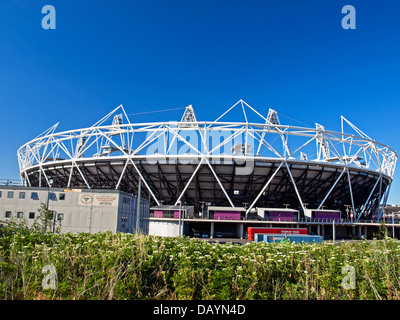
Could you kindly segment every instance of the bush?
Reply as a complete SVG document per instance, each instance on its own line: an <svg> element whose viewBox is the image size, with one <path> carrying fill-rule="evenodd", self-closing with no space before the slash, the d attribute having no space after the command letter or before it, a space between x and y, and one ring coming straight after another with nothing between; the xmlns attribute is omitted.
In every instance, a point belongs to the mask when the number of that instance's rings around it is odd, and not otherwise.
<svg viewBox="0 0 400 320"><path fill-rule="evenodd" d="M170 238L107 232L92 234L61 234L45 233L11 224L0 229L0 299L7 299L398 299L400 291L398 277L400 266L399 258L400 246L398 241L389 239L357 242L346 242L337 244L251 243L246 245L212 244L201 240L182 237ZM355 289L345 289L342 284L345 275L342 271L344 266L354 266L356 284ZM44 266L53 266L57 274L52 276L56 284L54 289L43 289L42 280L50 275L42 272Z"/></svg>

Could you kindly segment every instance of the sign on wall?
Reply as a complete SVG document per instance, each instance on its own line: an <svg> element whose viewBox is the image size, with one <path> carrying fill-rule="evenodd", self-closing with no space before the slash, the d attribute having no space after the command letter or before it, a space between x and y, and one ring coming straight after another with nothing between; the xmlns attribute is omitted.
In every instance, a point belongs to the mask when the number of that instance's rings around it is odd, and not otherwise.
<svg viewBox="0 0 400 320"><path fill-rule="evenodd" d="M79 204L83 206L117 206L117 196L115 195L104 195L102 194L98 195L88 194L84 194L80 196L79 200Z"/></svg>

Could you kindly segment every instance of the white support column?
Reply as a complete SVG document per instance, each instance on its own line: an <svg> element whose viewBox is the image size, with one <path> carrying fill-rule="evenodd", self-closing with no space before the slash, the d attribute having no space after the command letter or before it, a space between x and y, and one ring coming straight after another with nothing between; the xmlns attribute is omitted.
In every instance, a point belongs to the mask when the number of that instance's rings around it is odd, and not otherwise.
<svg viewBox="0 0 400 320"><path fill-rule="evenodd" d="M83 179L85 183L88 188L88 189L92 189L91 188L83 174L79 168L79 165L75 163L75 165L78 171Z"/></svg>
<svg viewBox="0 0 400 320"><path fill-rule="evenodd" d="M361 216L365 211L367 205L376 187L380 180L381 180L382 176L380 175L373 187L363 207L363 208L359 214L356 220L357 221L359 220Z"/></svg>
<svg viewBox="0 0 400 320"><path fill-rule="evenodd" d="M79 168L79 167L74 160L71 163L71 170L69 174L67 189L71 187L72 171L74 170L74 166L75 166L82 178L89 190L90 189L91 189L86 179L82 173L82 172ZM50 187L50 184L49 185Z"/></svg>
<svg viewBox="0 0 400 320"><path fill-rule="evenodd" d="M180 194L177 200L174 205L176 206L180 201L182 197L186 191L188 187L197 173L202 164L204 160L204 158L202 158L198 165L191 176L189 180Z"/></svg>
<svg viewBox="0 0 400 320"><path fill-rule="evenodd" d="M382 217L383 213L383 208L386 206L388 197L392 183L390 183L388 187L386 189L384 193L382 205L381 202L378 204L381 204L381 208L378 207L378 220L379 222Z"/></svg>
<svg viewBox="0 0 400 320"><path fill-rule="evenodd" d="M210 238L213 238L214 232L214 222L211 222L210 227Z"/></svg>
<svg viewBox="0 0 400 320"><path fill-rule="evenodd" d="M29 187L31 187L31 184L28 176L25 170L24 173L25 179Z"/></svg>
<svg viewBox="0 0 400 320"><path fill-rule="evenodd" d="M283 162L281 162L277 169L274 172L270 178L258 194L250 206L246 211L246 216L254 206L258 200L265 190L269 185L282 166L283 164Z"/></svg>
<svg viewBox="0 0 400 320"><path fill-rule="evenodd" d="M347 173L349 186L349 190L351 198L353 213L354 217L356 213L355 208L352 189L351 182L350 171L347 167Z"/></svg>
<svg viewBox="0 0 400 320"><path fill-rule="evenodd" d="M70 185L72 177L74 162L72 162L71 165L69 177L68 181L67 188L70 188Z"/></svg>
<svg viewBox="0 0 400 320"><path fill-rule="evenodd" d="M115 188L116 190L118 189L121 182L126 169L129 162L128 158L127 157L126 162L120 176L117 184Z"/></svg>
<svg viewBox="0 0 400 320"><path fill-rule="evenodd" d="M346 170L346 168L344 168L342 172L341 172L339 176L334 183L324 198L320 204L317 209L319 210L322 206L331 193L342 176Z"/></svg>
<svg viewBox="0 0 400 320"><path fill-rule="evenodd" d="M157 204L158 205L160 205L160 203L158 199L156 197L146 181L139 170L136 165L132 160L130 157L129 160L132 164L135 169L145 185L148 190Z"/></svg>
<svg viewBox="0 0 400 320"><path fill-rule="evenodd" d="M42 171L47 183L47 186L50 187L51 187L51 185L46 174L41 165L40 166L40 170Z"/></svg>
<svg viewBox="0 0 400 320"><path fill-rule="evenodd" d="M226 197L232 207L235 207L229 196L226 191L219 179L211 165L208 159L204 158L213 174L217 181L219 185Z"/></svg>
<svg viewBox="0 0 400 320"><path fill-rule="evenodd" d="M302 208L303 208L303 212L305 210L305 206L304 205L300 195L295 182L291 172L287 163L286 161L285 164L287 169L292 182L295 189L296 194L298 198Z"/></svg>

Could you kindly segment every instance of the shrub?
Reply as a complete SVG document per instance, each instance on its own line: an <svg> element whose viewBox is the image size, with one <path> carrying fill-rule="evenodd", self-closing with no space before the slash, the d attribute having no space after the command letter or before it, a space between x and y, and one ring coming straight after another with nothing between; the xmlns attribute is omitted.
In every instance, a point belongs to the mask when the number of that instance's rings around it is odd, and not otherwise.
<svg viewBox="0 0 400 320"><path fill-rule="evenodd" d="M27 229L15 224L0 229L0 299L7 299L398 299L400 295L398 276L400 268L399 256L400 246L399 241L388 239L371 241L312 244L280 243L273 244L255 243L244 245L209 243L201 240L182 237L172 238L106 232L93 234L56 234ZM56 289L43 289L42 281L46 274L42 273L43 266L54 266L56 273ZM342 268L349 265L355 267L356 289L345 289L342 284L344 276Z"/></svg>

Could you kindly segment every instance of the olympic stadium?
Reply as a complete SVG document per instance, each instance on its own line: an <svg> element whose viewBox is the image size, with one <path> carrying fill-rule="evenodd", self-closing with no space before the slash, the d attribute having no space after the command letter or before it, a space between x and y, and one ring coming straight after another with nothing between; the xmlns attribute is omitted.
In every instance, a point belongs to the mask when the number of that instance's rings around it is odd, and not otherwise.
<svg viewBox="0 0 400 320"><path fill-rule="evenodd" d="M57 132L57 123L39 136L20 147L17 153L21 177L25 185L31 187L74 188L119 190L132 194L138 194L140 188L141 197L148 199L155 206L183 204L194 207L194 214L201 214L210 206L230 208L243 208L246 217L255 212L256 208L291 208L299 211L301 216L305 215L308 208L338 210L343 218L353 217L355 221L380 218L380 208L386 204L397 160L397 153L387 146L372 139L343 116L339 119L341 124L340 132L326 130L323 125L316 123L314 127L297 126L281 124L277 110L257 110L240 99L214 120L198 121L194 109L191 105L186 108L180 121L136 123L129 118L122 105L112 111L90 127ZM232 112L240 113L243 121L229 121Z"/></svg>

